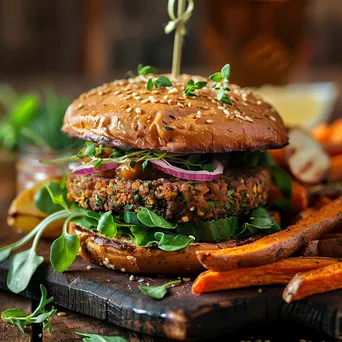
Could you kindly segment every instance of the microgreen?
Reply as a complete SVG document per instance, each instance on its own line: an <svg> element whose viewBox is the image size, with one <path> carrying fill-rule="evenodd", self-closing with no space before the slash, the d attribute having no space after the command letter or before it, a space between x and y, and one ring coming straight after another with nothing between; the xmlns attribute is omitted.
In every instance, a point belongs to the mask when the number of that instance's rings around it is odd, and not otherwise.
<svg viewBox="0 0 342 342"><path fill-rule="evenodd" d="M173 85L170 79L164 76L159 76L154 82L152 78L149 78L149 79L146 86L147 90L149 90L149 91L153 89L154 86L155 88L162 87L170 87Z"/></svg>
<svg viewBox="0 0 342 342"><path fill-rule="evenodd" d="M230 75L230 65L226 64L221 70L220 72L217 72L208 77L214 82L211 87L217 90L218 90L216 98L220 101L227 104L232 105L232 103L227 93L230 89L228 86L229 79ZM216 86L220 83L220 87Z"/></svg>
<svg viewBox="0 0 342 342"><path fill-rule="evenodd" d="M183 91L184 96L189 96L191 97L196 96L195 91L195 90L203 88L207 85L207 83L206 81L202 81L194 82L191 78L187 83L184 92Z"/></svg>
<svg viewBox="0 0 342 342"><path fill-rule="evenodd" d="M166 251L176 251L182 249L186 247L190 244L194 242L194 239L195 238L180 234L176 234L166 233L158 231L154 233L155 240L150 241L146 244L147 248L148 246L152 246L153 244L157 244L159 249Z"/></svg>
<svg viewBox="0 0 342 342"><path fill-rule="evenodd" d="M118 336L105 336L96 334L86 333L76 332L74 333L82 337L83 337L83 342L128 342L128 340L122 337Z"/></svg>
<svg viewBox="0 0 342 342"><path fill-rule="evenodd" d="M113 216L111 211L108 211L101 215L101 216L98 221L98 224L97 229L99 232L107 237L112 238L117 235L117 228L118 224L114 221Z"/></svg>
<svg viewBox="0 0 342 342"><path fill-rule="evenodd" d="M41 283L40 287L41 293L41 298L39 304L35 310L30 314L18 309L9 309L2 312L1 315L2 320L19 328L21 332L25 333L25 329L28 325L37 324L43 324L43 330L47 330L51 335L52 329L52 325L50 319L56 312L57 310L53 307L48 311L45 310L45 306L50 303L54 299L51 297L47 299L47 290Z"/></svg>
<svg viewBox="0 0 342 342"><path fill-rule="evenodd" d="M138 287L141 292L155 299L160 299L164 298L167 293L167 288L173 285L177 285L181 283L181 280L174 280L176 281L171 281L164 284L160 286L149 286L139 285Z"/></svg>

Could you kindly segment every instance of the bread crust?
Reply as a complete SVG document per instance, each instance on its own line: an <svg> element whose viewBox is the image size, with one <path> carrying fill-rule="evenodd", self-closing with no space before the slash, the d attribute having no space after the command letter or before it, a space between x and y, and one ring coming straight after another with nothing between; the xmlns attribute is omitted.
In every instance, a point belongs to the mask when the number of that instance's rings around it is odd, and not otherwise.
<svg viewBox="0 0 342 342"><path fill-rule="evenodd" d="M72 137L76 137L110 146L131 149L153 149L171 152L196 153L214 153L250 150L263 150L282 147L288 143L287 133L281 118L272 106L246 88L241 88L233 84L229 85L230 89L229 96L232 101L232 106L223 103L216 99L216 91L206 87L195 91L196 97L186 97L182 94L188 79L211 81L202 77L182 74L176 81L171 75L166 75L173 83L173 87L162 87L148 91L145 86L149 77L141 76L127 80L120 80L108 83L84 93L69 106L65 115L62 131ZM159 75L153 75L154 80Z"/></svg>
<svg viewBox="0 0 342 342"><path fill-rule="evenodd" d="M196 251L205 250L214 250L233 247L244 244L254 242L263 235L257 234L247 239L241 240L233 240L217 243L208 243L204 242L191 244L186 248L172 252L167 252L154 247L149 248L138 246L132 243L130 239L125 237L109 239L97 232L84 229L74 224L69 224L69 231L78 236L81 242L80 246L79 255L85 260L95 264L119 271L137 274L179 275L197 274L203 271L204 267L199 262L196 255Z"/></svg>

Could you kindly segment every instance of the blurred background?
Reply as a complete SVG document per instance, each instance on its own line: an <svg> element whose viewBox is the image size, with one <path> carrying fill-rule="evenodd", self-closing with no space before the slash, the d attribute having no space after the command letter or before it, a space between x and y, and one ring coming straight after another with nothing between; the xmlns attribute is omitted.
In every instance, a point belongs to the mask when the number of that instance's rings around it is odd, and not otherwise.
<svg viewBox="0 0 342 342"><path fill-rule="evenodd" d="M60 130L65 110L72 99L90 88L115 79L124 77L140 63L156 66L159 72L171 71L173 40L173 33L165 36L163 28L169 20L166 0L0 0L0 147L9 152L19 152L19 168L28 165L27 156L34 160L40 157L42 147L46 147L48 153L78 147L78 142L68 140L60 134ZM301 124L311 127L341 117L342 99L339 95L342 85L342 2L338 0L195 0L195 10L187 27L188 31L183 48L182 72L209 75L219 70L226 62L231 64L231 81L240 85L252 87L275 106L288 124ZM27 149L28 145L38 146L41 150ZM31 165L27 173L36 174ZM26 181L24 176L23 184L33 184ZM45 175L38 173L38 180Z"/></svg>

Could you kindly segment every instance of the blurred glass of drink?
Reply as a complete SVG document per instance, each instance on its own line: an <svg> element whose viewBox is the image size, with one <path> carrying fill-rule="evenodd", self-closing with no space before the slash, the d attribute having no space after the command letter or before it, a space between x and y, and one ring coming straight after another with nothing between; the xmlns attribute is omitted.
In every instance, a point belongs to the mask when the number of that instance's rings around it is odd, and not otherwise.
<svg viewBox="0 0 342 342"><path fill-rule="evenodd" d="M208 66L211 71L218 71L225 63L230 63L232 67L231 81L242 86L260 86L264 84L282 85L287 83L292 72L303 55L304 38L303 29L305 16L306 0L206 0L205 18L203 28L203 42Z"/></svg>

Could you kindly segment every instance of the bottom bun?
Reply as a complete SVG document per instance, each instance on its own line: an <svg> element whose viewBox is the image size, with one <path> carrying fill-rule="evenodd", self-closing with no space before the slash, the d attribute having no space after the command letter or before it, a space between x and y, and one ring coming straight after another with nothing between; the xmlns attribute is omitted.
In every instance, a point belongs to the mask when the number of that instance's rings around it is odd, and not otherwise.
<svg viewBox="0 0 342 342"><path fill-rule="evenodd" d="M199 243L194 243L183 249L170 252L161 250L156 247L143 247L133 244L128 236L110 239L105 237L97 232L87 230L80 227L73 223L70 228L74 231L72 232L79 237L81 242L79 254L82 258L89 262L115 270L131 273L137 273L165 275L182 275L197 274L203 271L204 267L199 262L196 255L196 251L205 250L214 250L233 247L253 242L263 236L258 234L243 240L233 240L216 243L203 242Z"/></svg>

